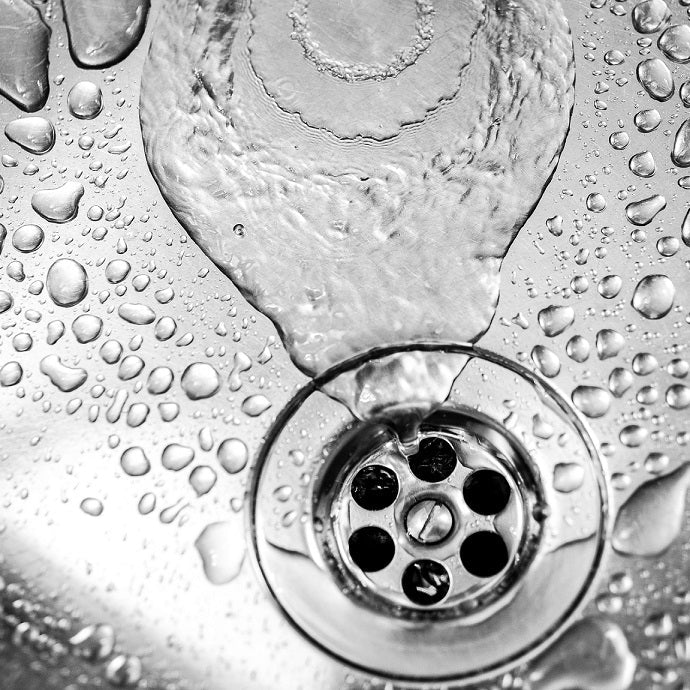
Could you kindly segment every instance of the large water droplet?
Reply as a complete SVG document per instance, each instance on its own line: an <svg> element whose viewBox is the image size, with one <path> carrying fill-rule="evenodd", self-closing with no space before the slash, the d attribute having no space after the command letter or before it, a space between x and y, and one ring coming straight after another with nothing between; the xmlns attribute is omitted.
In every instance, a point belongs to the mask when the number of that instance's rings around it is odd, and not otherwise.
<svg viewBox="0 0 690 690"><path fill-rule="evenodd" d="M668 475L655 479L644 484L635 491L621 508L616 519L612 542L615 549L621 553L632 556L654 557L663 554L672 544L681 530L685 511L685 499L690 483L690 465L686 464Z"/></svg>
<svg viewBox="0 0 690 690"><path fill-rule="evenodd" d="M9 139L31 153L38 154L45 154L53 148L55 141L55 129L52 123L44 117L34 116L14 120L8 123L5 129L5 133L8 139Z"/></svg>
<svg viewBox="0 0 690 690"><path fill-rule="evenodd" d="M638 284L633 294L632 305L640 314L646 318L655 320L664 317L673 307L675 295L675 286L668 276L656 274L644 277Z"/></svg>
<svg viewBox="0 0 690 690"><path fill-rule="evenodd" d="M58 188L36 191L33 195L31 202L33 209L46 220L56 223L66 223L77 217L79 202L85 192L82 184L76 181L68 181Z"/></svg>
<svg viewBox="0 0 690 690"><path fill-rule="evenodd" d="M207 525L202 531L195 542L195 546L201 557L205 575L212 584L217 585L227 584L237 577L243 564L246 549L244 536L240 519L230 522L218 522Z"/></svg>
<svg viewBox="0 0 690 690"><path fill-rule="evenodd" d="M46 279L46 287L49 295L55 304L64 307L70 307L82 301L87 294L88 286L88 278L85 270L82 265L72 259L63 258L55 261L49 268Z"/></svg>

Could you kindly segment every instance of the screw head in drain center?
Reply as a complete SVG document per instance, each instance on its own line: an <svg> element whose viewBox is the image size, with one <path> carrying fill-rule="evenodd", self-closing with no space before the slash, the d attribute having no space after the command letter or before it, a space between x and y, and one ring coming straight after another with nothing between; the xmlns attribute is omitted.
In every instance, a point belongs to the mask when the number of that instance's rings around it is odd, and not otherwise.
<svg viewBox="0 0 690 690"><path fill-rule="evenodd" d="M453 529L454 523L453 515L449 507L439 500L433 499L423 499L412 506L407 513L405 521L407 533L414 541L423 544L434 544L438 543L447 537Z"/></svg>

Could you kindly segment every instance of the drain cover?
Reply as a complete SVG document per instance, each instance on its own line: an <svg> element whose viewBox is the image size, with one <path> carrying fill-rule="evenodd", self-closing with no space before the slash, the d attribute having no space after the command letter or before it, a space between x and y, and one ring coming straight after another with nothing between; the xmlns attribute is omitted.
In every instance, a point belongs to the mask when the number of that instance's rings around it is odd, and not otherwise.
<svg viewBox="0 0 690 690"><path fill-rule="evenodd" d="M251 519L256 563L277 603L296 627L320 648L359 669L401 680L473 682L507 668L539 652L574 616L593 584L603 553L608 520L604 473L587 430L568 404L532 373L487 352L458 347L444 349L471 357L444 405L424 420L415 444L402 447L386 425L353 420L344 408L317 389L334 377L327 377L300 393L269 435L257 465L251 492ZM578 481L564 486L556 480L566 466L578 467Z"/></svg>

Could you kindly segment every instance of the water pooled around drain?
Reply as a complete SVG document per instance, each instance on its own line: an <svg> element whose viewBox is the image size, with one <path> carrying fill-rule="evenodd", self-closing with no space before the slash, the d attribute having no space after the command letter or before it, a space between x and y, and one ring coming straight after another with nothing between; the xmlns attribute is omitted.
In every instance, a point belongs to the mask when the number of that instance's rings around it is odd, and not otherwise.
<svg viewBox="0 0 690 690"><path fill-rule="evenodd" d="M199 12L191 2L172 1L155 30L142 81L141 119L148 162L168 203L188 231L258 309L275 322L295 364L310 376L378 346L426 341L474 342L488 327L497 305L501 260L552 175L568 129L573 97L574 66L571 37L560 6L556 1L488 4L475 0L457 4L423 1L409 2L414 21L388 4L355 3L354 10L335 2L282 4L257 2L228 11L226 3L210 2ZM377 409L405 400L407 362L385 384ZM444 379L428 382L429 396L419 404L431 408L446 396L449 385ZM438 362L423 355L411 376L438 370ZM352 388L335 394L350 401L358 395Z"/></svg>

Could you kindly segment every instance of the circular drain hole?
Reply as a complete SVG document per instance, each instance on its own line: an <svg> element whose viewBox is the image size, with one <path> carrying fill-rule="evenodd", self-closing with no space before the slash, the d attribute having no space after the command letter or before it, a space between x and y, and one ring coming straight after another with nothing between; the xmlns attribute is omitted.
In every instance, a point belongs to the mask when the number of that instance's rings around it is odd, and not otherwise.
<svg viewBox="0 0 690 690"><path fill-rule="evenodd" d="M450 588L450 575L443 565L435 561L425 559L412 562L406 569L402 576L402 587L405 594L413 603L422 606L430 606L441 602L446 596Z"/></svg>
<svg viewBox="0 0 690 690"><path fill-rule="evenodd" d="M463 496L469 508L480 515L495 515L501 512L507 505L510 499L510 488L504 476L497 472L485 469L473 472L467 479L463 488Z"/></svg>
<svg viewBox="0 0 690 690"><path fill-rule="evenodd" d="M409 467L413 474L420 480L432 483L436 483L447 479L455 469L457 462L456 453L448 442L438 437L427 437L420 442L419 451L409 457Z"/></svg>
<svg viewBox="0 0 690 690"><path fill-rule="evenodd" d="M364 572L377 572L388 566L393 559L395 551L395 546L392 538L385 530L372 526L361 528L352 534L348 542L350 555L355 564Z"/></svg>
<svg viewBox="0 0 690 690"><path fill-rule="evenodd" d="M353 480L351 489L352 497L359 506L367 510L375 511L383 509L393 504L398 494L399 488L397 477L393 471L381 465L369 465L360 470Z"/></svg>
<svg viewBox="0 0 690 690"><path fill-rule="evenodd" d="M486 578L495 576L505 568L509 560L509 554L503 539L498 533L484 531L472 534L465 539L460 550L460 558L463 565L470 574L480 578Z"/></svg>

